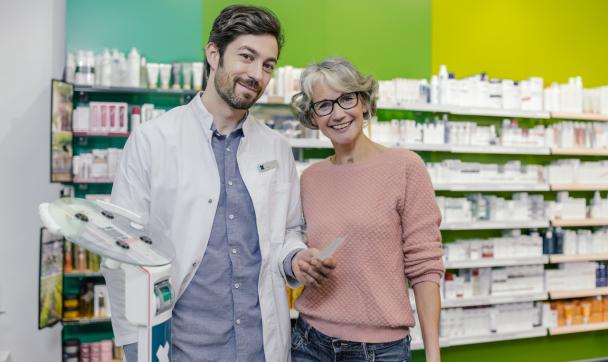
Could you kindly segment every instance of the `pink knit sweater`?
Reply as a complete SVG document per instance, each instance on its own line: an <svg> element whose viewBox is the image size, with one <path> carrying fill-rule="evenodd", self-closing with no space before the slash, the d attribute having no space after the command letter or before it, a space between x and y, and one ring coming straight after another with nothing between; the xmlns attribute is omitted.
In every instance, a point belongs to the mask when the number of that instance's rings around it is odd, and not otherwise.
<svg viewBox="0 0 608 362"><path fill-rule="evenodd" d="M305 170L301 178L302 201L310 246L320 249L336 238L345 237L344 241L334 254L337 264L333 278L319 288L306 288L296 302L296 308L312 326L327 335L345 340L375 343L392 341L404 338L415 323L408 297L407 281L413 285L426 281L438 283L444 271L439 227L441 219L430 178L423 162L415 153L401 149L389 149L370 159L353 164L335 165L327 160L314 164Z"/></svg>

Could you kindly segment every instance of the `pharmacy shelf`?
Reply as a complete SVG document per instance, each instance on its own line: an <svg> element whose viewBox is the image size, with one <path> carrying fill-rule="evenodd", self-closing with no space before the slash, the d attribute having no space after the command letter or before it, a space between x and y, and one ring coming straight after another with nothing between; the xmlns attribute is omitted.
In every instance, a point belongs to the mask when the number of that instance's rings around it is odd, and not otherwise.
<svg viewBox="0 0 608 362"><path fill-rule="evenodd" d="M555 219L551 221L551 225L558 227L577 227L598 226L603 226L608 225L608 219L592 219L570 220Z"/></svg>
<svg viewBox="0 0 608 362"><path fill-rule="evenodd" d="M468 298L445 300L442 301L441 308L451 308L475 306L502 304L546 300L548 296L547 292L542 292L540 293L515 294L500 296L492 296L472 298Z"/></svg>
<svg viewBox="0 0 608 362"><path fill-rule="evenodd" d="M152 94L175 95L187 95L192 96L197 93L197 91L191 90L160 89L155 89L136 87L121 87L81 86L74 86L74 93L91 93L126 94Z"/></svg>
<svg viewBox="0 0 608 362"><path fill-rule="evenodd" d="M112 184L113 180L112 179L102 178L93 179L91 178L74 178L71 183L80 184Z"/></svg>
<svg viewBox="0 0 608 362"><path fill-rule="evenodd" d="M535 327L529 330L509 332L495 333L489 335L465 337L443 338L440 339L440 344L442 347L446 347L471 344L486 343L521 339L545 336L547 335L547 327Z"/></svg>
<svg viewBox="0 0 608 362"><path fill-rule="evenodd" d="M431 144L409 143L405 143L398 142L394 143L381 143L388 147L404 148L413 151L423 151L444 152L451 152L453 146L444 144Z"/></svg>
<svg viewBox="0 0 608 362"><path fill-rule="evenodd" d="M502 258L489 258L476 260L446 261L444 264L446 269L480 268L488 267L507 266L533 265L536 264L547 264L549 261L549 257L545 255L540 256L530 257Z"/></svg>
<svg viewBox="0 0 608 362"><path fill-rule="evenodd" d="M454 107L450 109L449 113L457 115L465 115L482 116L497 117L520 118L547 119L551 116L549 112L541 111L512 110L504 109L479 108L463 107Z"/></svg>
<svg viewBox="0 0 608 362"><path fill-rule="evenodd" d="M575 333L594 331L604 330L608 330L608 322L604 322L600 323L595 323L576 325L549 328L549 335L557 335Z"/></svg>
<svg viewBox="0 0 608 362"><path fill-rule="evenodd" d="M95 317L97 318L89 318L67 319L63 319L63 321L62 321L64 325L87 325L92 324L107 323L111 321L112 320L108 317L99 318Z"/></svg>
<svg viewBox="0 0 608 362"><path fill-rule="evenodd" d="M437 104L425 103L405 103L397 102L395 103L379 101L377 105L378 109L395 110L404 110L424 112L441 113L451 113L451 107Z"/></svg>
<svg viewBox="0 0 608 362"><path fill-rule="evenodd" d="M577 298L590 297L597 296L608 295L608 287L601 287L603 288L584 289L580 290L564 291L550 291L549 295L551 299L562 299Z"/></svg>
<svg viewBox="0 0 608 362"><path fill-rule="evenodd" d="M438 183L433 185L435 190L440 191L495 191L499 192L504 191L549 191L550 189L549 184L512 184L506 183L480 184L482 183L474 184L446 184Z"/></svg>
<svg viewBox="0 0 608 362"><path fill-rule="evenodd" d="M599 254L592 254L572 255L554 254L549 256L550 263L580 262L585 261L595 261L608 260L608 253L603 253Z"/></svg>
<svg viewBox="0 0 608 362"><path fill-rule="evenodd" d="M458 146L443 144L430 144L412 143L390 142L378 142L386 147L397 148L404 148L413 151L421 151L457 153L503 154L514 154L537 155L548 155L551 153L549 148L545 147L517 147L488 145L486 146L472 146L462 145ZM333 147L330 141L326 140L303 138L289 138L288 140L291 146L295 148L331 148Z"/></svg>
<svg viewBox="0 0 608 362"><path fill-rule="evenodd" d="M477 221L473 222L451 223L442 224L440 228L442 230L481 230L518 229L541 228L546 228L549 226L549 222L545 220L537 220L533 221Z"/></svg>
<svg viewBox="0 0 608 362"><path fill-rule="evenodd" d="M378 104L378 109L399 110L403 110L438 113L448 113L458 115L467 115L482 116L497 117L528 118L545 119L550 118L551 114L549 112L541 111L512 110L506 109L481 108L471 107L463 107L425 103L393 103L380 101Z"/></svg>
<svg viewBox="0 0 608 362"><path fill-rule="evenodd" d="M551 190L556 191L604 191L608 190L608 184L551 184Z"/></svg>
<svg viewBox="0 0 608 362"><path fill-rule="evenodd" d="M551 148L551 154L558 155L565 155L586 156L608 156L608 148L600 148L596 149L590 148L557 148L553 147L555 148Z"/></svg>
<svg viewBox="0 0 608 362"><path fill-rule="evenodd" d="M107 137L124 138L129 137L129 133L127 132L102 132L80 131L74 131L72 136L79 137Z"/></svg>
<svg viewBox="0 0 608 362"><path fill-rule="evenodd" d="M312 139L302 138L290 138L288 140L291 147L298 148L332 148L333 146L329 140Z"/></svg>
<svg viewBox="0 0 608 362"><path fill-rule="evenodd" d="M456 146L456 145L451 147L451 153L471 153L494 154L516 154L539 155L550 155L550 149L546 147L539 147L509 146L491 145L483 146L470 146L464 145Z"/></svg>
<svg viewBox="0 0 608 362"><path fill-rule="evenodd" d="M97 277L102 276L102 273L100 272L96 272L86 271L84 272L74 271L72 272L66 272L64 273L64 277Z"/></svg>
<svg viewBox="0 0 608 362"><path fill-rule="evenodd" d="M556 119L577 120L603 121L608 121L608 115L595 114L591 113L579 113L557 112L551 112L551 117Z"/></svg>

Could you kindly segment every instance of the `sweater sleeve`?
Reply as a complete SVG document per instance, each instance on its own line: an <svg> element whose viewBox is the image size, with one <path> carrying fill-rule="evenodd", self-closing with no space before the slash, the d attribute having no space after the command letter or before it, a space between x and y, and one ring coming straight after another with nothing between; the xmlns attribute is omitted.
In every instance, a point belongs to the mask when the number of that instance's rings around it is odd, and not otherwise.
<svg viewBox="0 0 608 362"><path fill-rule="evenodd" d="M417 155L412 153L407 159L405 170L405 191L401 205L402 238L403 242L402 246L404 255L404 273L413 286L418 283L426 281L431 281L439 284L441 278L445 270L442 259L443 252L440 231L441 215L435 199L434 192L430 177L422 159Z"/></svg>

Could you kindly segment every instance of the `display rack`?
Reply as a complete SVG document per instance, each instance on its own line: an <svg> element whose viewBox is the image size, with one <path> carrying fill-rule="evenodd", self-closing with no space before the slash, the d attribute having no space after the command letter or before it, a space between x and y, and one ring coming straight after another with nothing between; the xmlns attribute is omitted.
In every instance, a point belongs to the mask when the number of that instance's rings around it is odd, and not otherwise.
<svg viewBox="0 0 608 362"><path fill-rule="evenodd" d="M474 260L452 261L446 261L445 264L446 269L481 268L503 266L515 266L539 264L547 264L549 261L549 257L545 255L532 257L503 258L489 258Z"/></svg>
<svg viewBox="0 0 608 362"><path fill-rule="evenodd" d="M549 296L552 300L563 299L577 298L592 297L597 296L608 295L608 287L603 287L601 288L585 289L577 290L555 291L549 291Z"/></svg>
<svg viewBox="0 0 608 362"><path fill-rule="evenodd" d="M593 219L571 220L565 220L558 219L550 221L552 225L558 227L582 227L603 226L608 226L608 219Z"/></svg>
<svg viewBox="0 0 608 362"><path fill-rule="evenodd" d="M557 254L549 255L549 259L551 263L557 263L576 262L591 261L595 261L608 260L608 253L602 253L600 254L591 254L571 255Z"/></svg>
<svg viewBox="0 0 608 362"><path fill-rule="evenodd" d="M538 293L524 293L496 296L478 297L470 298L454 299L442 300L442 308L448 308L465 307L489 305L503 304L538 301L546 300L548 296L547 292L542 292Z"/></svg>
<svg viewBox="0 0 608 362"><path fill-rule="evenodd" d="M549 335L558 335L574 333L588 332L593 331L608 330L608 322L601 323L595 323L575 325L549 328Z"/></svg>
<svg viewBox="0 0 608 362"><path fill-rule="evenodd" d="M527 159L531 156L555 157L568 156L593 157L608 157L608 149L557 148L539 147L520 147L496 145L482 146L431 144L407 144L395 142L383 144L389 147L402 147L425 155L436 154L472 154L482 158L486 155L510 155ZM608 121L607 116L556 113L529 111L467 108L427 104L388 104L380 102L380 110L449 114L461 116L488 117L499 123L503 118L524 118L532 120L571 119L598 121ZM102 100L106 97L129 100L132 96L140 103L147 97L153 98L164 97L163 104L183 105L194 96L195 92L185 92L169 90L153 90L133 88L74 87L75 104L95 99ZM477 221L462 223L445 223L441 225L442 232L484 231L518 229L543 229L551 226L572 227L587 227L608 225L608 220L534 220L530 221ZM608 185L539 184L434 184L436 191L443 192L538 192L571 191L607 191ZM569 292L557 291L443 301L442 308L467 307L509 303L542 301L550 299L575 298L608 294L608 288L597 288L592 290ZM523 258L493 259L470 261L446 262L446 268L454 269L527 265L608 259L608 254L572 256L556 255ZM546 327L536 327L531 330L494 334L483 336L442 339L441 346L446 347L466 344L483 343L546 336L548 331ZM289 143L294 149L315 150L327 150L333 148L329 139L289 138ZM87 194L89 185L98 193L100 189L110 193L111 179L75 179L71 184L78 185L82 196ZM86 138L88 143L94 143L98 139L111 138L126 139L129 133L106 133L74 132L75 139L74 148L79 148L76 138ZM605 329L598 324L586 329L579 326L553 328L549 330L550 334L576 333L569 330L583 331ZM109 319L89 319L73 321L64 321L64 325L73 326L108 323ZM268 102L258 102L253 109L285 109L288 105L284 103ZM64 278L99 278L102 274L94 272L74 273L65 273ZM290 309L290 318L297 319L298 312ZM413 344L412 349L421 348L421 345ZM172 99L172 103L165 100Z"/></svg>

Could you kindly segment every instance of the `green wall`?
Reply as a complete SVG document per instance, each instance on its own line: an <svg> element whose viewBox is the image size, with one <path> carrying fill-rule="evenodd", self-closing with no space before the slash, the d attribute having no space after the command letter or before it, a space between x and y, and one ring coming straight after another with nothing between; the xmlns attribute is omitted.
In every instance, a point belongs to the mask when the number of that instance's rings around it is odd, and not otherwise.
<svg viewBox="0 0 608 362"><path fill-rule="evenodd" d="M278 65L290 65L302 67L330 56L343 56L352 61L362 72L374 74L378 79L390 79L396 77L429 77L431 73L430 33L431 25L431 0L378 0L374 1L352 0L265 0L251 0L243 3L267 7L277 14L284 28L286 43ZM223 0L203 1L203 42L207 40L213 20L224 7L235 2Z"/></svg>
<svg viewBox="0 0 608 362"><path fill-rule="evenodd" d="M582 75L584 86L588 87L608 84L608 48L605 43L608 38L608 23L605 18L608 13L608 1L602 0L519 0L499 1L477 0L432 0L432 72L437 74L440 64L446 64L459 78L485 71L494 77L516 79L538 76L545 78L545 86L553 81L564 82L571 76Z"/></svg>
<svg viewBox="0 0 608 362"><path fill-rule="evenodd" d="M98 52L106 48L116 48L127 53L131 47L137 47L142 55L152 62L194 61L202 59L202 0L183 0L177 1L153 0L66 0L66 46L68 51L79 49L90 49Z"/></svg>

